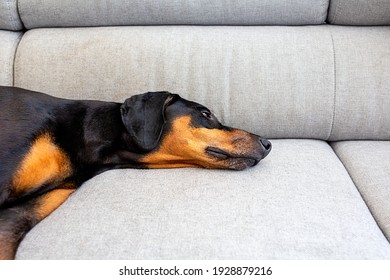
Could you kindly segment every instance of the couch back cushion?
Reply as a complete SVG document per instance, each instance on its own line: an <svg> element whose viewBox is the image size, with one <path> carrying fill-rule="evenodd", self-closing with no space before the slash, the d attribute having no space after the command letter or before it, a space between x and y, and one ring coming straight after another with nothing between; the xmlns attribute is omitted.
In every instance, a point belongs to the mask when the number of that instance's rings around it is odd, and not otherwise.
<svg viewBox="0 0 390 280"><path fill-rule="evenodd" d="M285 0L247 0L243 1L231 0L115 0L108 1L104 0L19 0L19 10L22 18L27 28L46 27L64 27L75 26L79 27L90 26L137 25L197 24L202 25L289 25L320 24L324 23L326 19L329 0L301 0L297 1Z"/></svg>
<svg viewBox="0 0 390 280"><path fill-rule="evenodd" d="M23 25L19 17L18 9L17 4L17 0L3 0L1 1L0 2L0 29L7 30L17 31L22 29Z"/></svg>
<svg viewBox="0 0 390 280"><path fill-rule="evenodd" d="M325 27L320 30L310 27L295 28L290 27L126 27L63 29L40 29L28 31L20 44L16 60L15 85L64 97L80 99L86 98L121 101L133 94L149 91L167 90L206 105L212 109L220 119L231 126L242 127L257 133L274 137L291 137L324 138L329 137L333 108L333 54L330 36Z"/></svg>
<svg viewBox="0 0 390 280"><path fill-rule="evenodd" d="M121 101L133 94L149 91L167 90L210 107L223 122L234 127L240 127L270 138L314 138L326 140L359 139L390 139L390 52L390 27L371 28L324 26L288 27L273 26L261 27L233 27L156 26L152 27L115 27L64 29L39 29L28 31L22 39L17 53L15 69L15 85L52 94L61 97L81 99L96 99Z"/></svg>
<svg viewBox="0 0 390 280"><path fill-rule="evenodd" d="M13 72L14 60L16 49L22 35L21 33L8 31L0 30L0 86L13 86Z"/></svg>
<svg viewBox="0 0 390 280"><path fill-rule="evenodd" d="M390 27L350 27L332 26L332 37L334 42L335 54L335 108L332 132L329 140L369 139L382 140L390 140Z"/></svg>
<svg viewBox="0 0 390 280"><path fill-rule="evenodd" d="M390 25L390 0L331 0L329 8L328 22L332 24L347 25Z"/></svg>

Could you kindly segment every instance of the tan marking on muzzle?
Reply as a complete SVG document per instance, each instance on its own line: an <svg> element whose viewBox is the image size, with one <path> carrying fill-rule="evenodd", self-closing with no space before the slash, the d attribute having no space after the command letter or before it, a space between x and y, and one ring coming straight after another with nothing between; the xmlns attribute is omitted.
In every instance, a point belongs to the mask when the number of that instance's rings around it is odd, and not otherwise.
<svg viewBox="0 0 390 280"><path fill-rule="evenodd" d="M214 158L208 155L206 151L206 147L216 147L224 151L236 154L243 154L253 147L249 143L251 142L250 138L250 134L242 130L234 129L230 131L226 130L216 129L200 128L191 126L191 116L184 116L174 120L172 127L168 134L163 137L162 142L157 150L140 159L140 162L144 163L150 168L167 168L190 167L219 168L229 168L227 161Z"/></svg>

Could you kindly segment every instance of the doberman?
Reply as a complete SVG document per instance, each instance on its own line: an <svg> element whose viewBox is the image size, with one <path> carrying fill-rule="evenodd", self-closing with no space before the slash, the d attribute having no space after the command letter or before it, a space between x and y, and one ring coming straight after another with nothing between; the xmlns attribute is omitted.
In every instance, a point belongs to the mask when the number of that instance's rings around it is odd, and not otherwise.
<svg viewBox="0 0 390 280"><path fill-rule="evenodd" d="M271 151L271 143L266 139L239 129L223 126L209 109L197 103L189 101L169 92L150 92L132 96L123 103L61 99L46 94L13 87L0 87L0 259L13 259L19 244L28 231L57 208L85 181L98 174L107 170L121 168L165 168L196 167L241 170L255 165Z"/></svg>

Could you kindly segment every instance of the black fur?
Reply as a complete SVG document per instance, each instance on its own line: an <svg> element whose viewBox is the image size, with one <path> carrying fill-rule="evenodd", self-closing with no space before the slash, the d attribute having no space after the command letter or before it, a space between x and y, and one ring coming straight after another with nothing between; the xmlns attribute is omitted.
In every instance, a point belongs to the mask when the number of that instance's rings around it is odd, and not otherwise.
<svg viewBox="0 0 390 280"><path fill-rule="evenodd" d="M167 92L161 92L158 94L136 95L129 98L123 103L120 109L121 110L122 120L130 137L133 141L134 146L147 153L157 147L162 134L164 122L164 113L166 106L178 95L174 95Z"/></svg>
<svg viewBox="0 0 390 280"><path fill-rule="evenodd" d="M56 144L69 156L75 173L68 180L78 185L99 173L111 168L143 168L142 164L137 163L137 157L145 152L155 148L160 137L163 124L163 109L165 102L172 94L166 93L148 93L143 95L131 97L122 104L118 103L97 101L79 101L56 98L45 94L17 88L5 87L0 87L0 122L1 126L0 141L0 206L15 199L9 195L8 187L18 165L36 137L46 131L54 135ZM46 191L56 186L47 186ZM143 129L144 123L151 124Z"/></svg>
<svg viewBox="0 0 390 280"><path fill-rule="evenodd" d="M0 258L13 258L19 243L27 232L43 218L35 211L55 189L75 189L87 180L98 174L107 170L121 168L147 168L147 166L139 162L140 158L159 147L162 137L171 131L171 123L167 120L173 120L181 116L191 116L190 126L195 127L232 131L231 128L223 126L207 108L197 103L186 100L168 92L150 92L130 97L123 103L83 100L70 100L53 97L45 94L13 87L0 87L0 248ZM22 161L36 139L46 133L50 135L50 141L62 151L70 161L71 175L57 183L50 183L22 193L15 193L12 189L12 181ZM237 166L237 170L255 165L271 151L271 144L259 136L248 133L248 140L256 143L246 158L241 155L235 156L215 147L208 147L204 152L218 159L232 157L234 161L242 161L246 164ZM236 142L243 138L237 137Z"/></svg>

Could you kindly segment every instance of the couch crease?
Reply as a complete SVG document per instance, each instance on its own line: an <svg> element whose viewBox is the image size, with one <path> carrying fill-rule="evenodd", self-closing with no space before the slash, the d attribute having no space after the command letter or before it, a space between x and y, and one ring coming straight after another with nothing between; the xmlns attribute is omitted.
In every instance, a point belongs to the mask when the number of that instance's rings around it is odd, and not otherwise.
<svg viewBox="0 0 390 280"><path fill-rule="evenodd" d="M10 61L11 64L12 62L12 68L11 70L11 65L9 68L12 73L12 78L10 82L13 85L11 86L15 86L15 74L17 51L18 53L19 46L24 36L24 32L22 32L18 37L13 46L15 49L13 56L13 57Z"/></svg>
<svg viewBox="0 0 390 280"><path fill-rule="evenodd" d="M386 235L379 224L376 217L373 214L371 209L368 205L367 202L361 192L357 186L357 184L354 179L350 172L343 162L340 157L336 152L332 145L329 145L332 149L339 160L344 167L345 171L347 172L353 183L362 200L365 204L372 217L380 231L381 231L385 239L389 241L390 242L389 238Z"/></svg>
<svg viewBox="0 0 390 280"><path fill-rule="evenodd" d="M336 59L336 53L334 40L333 36L332 31L328 28L331 41L332 45L333 57L333 63L334 79L333 83L334 81L333 104L333 111L331 125L330 131L329 135L327 139L329 140L332 135L334 127L336 111L336 103L337 85L337 78Z"/></svg>

